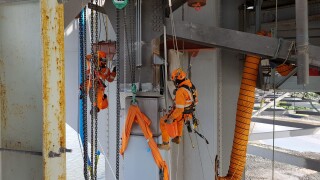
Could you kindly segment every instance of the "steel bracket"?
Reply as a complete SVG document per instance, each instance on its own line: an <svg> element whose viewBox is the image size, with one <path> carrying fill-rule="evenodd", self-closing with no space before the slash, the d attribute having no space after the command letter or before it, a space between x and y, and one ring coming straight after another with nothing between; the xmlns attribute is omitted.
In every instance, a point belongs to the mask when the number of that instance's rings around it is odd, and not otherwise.
<svg viewBox="0 0 320 180"><path fill-rule="evenodd" d="M50 151L48 155L50 158L61 157L61 154L64 153L71 153L72 151L72 149L68 149L63 147L60 147L59 152L60 153L58 153L51 151Z"/></svg>
<svg viewBox="0 0 320 180"><path fill-rule="evenodd" d="M70 1L68 0L58 0L56 1L60 4L64 4Z"/></svg>

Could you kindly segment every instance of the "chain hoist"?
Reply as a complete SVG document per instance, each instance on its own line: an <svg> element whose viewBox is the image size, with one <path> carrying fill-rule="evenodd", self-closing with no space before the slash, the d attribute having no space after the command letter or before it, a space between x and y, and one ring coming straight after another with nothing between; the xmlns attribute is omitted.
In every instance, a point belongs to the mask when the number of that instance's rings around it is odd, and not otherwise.
<svg viewBox="0 0 320 180"><path fill-rule="evenodd" d="M95 76L95 64L94 41L94 11L95 10L91 9L91 19L90 23L91 37L91 57L90 61L91 69L90 73L91 81L91 86L89 94L90 94L91 98L91 158L90 169L91 179L94 180L94 156L94 150L95 152L94 145L94 122L96 114L96 107L95 109L96 101L96 94L95 87L96 89ZM91 4L93 4L93 0L91 0Z"/></svg>
<svg viewBox="0 0 320 180"><path fill-rule="evenodd" d="M83 164L84 170L83 168L84 176L85 180L89 179L88 178L87 163L88 165L87 157L88 157L87 136L87 92L86 94L87 88L86 90L87 84L87 65L85 57L86 53L86 8L85 6L80 15L79 24L79 29L80 49L80 56L81 76L81 84L82 88L81 93L81 97L82 105L81 103L82 112L81 116L83 125L82 128L82 132L83 132L82 136L83 152L84 152L83 157Z"/></svg>
<svg viewBox="0 0 320 180"><path fill-rule="evenodd" d="M131 13L130 18L129 22L130 20L129 30L128 29L127 23L127 12L131 12L131 3L129 3L129 11L125 11L127 10L125 8L123 12L124 18L124 25L126 41L126 45L128 52L128 57L130 69L131 78L131 82L132 102L134 104L136 104L136 98L137 88L135 84L135 53L133 50L133 27L132 29L133 17ZM130 38L129 40L128 34L128 30L130 33Z"/></svg>
<svg viewBox="0 0 320 180"><path fill-rule="evenodd" d="M99 152L98 151L97 144L98 136L97 138L98 126L98 120L97 111L96 111L94 116L95 120L95 140L94 148L95 152L94 165L94 174L95 180L97 179L97 170L98 156ZM95 11L95 38L96 48L97 59L96 63L97 63L95 67L96 67L95 71L98 67L100 71L100 63L99 65L100 58L97 52L98 50L99 45L98 44L99 41L98 36L98 11ZM94 92L95 96L95 102L97 102L97 97L96 91ZM98 0L95 0L95 3L97 7L98 5ZM97 103L95 104L97 107ZM95 107L95 111L96 109Z"/></svg>
<svg viewBox="0 0 320 180"><path fill-rule="evenodd" d="M117 87L116 96L116 101L117 105L116 110L116 180L119 180L119 161L120 143L120 112L121 108L120 103L120 62L120 11L117 7L116 12L116 53L117 57L116 62L116 70L117 68L116 74L117 80L116 89Z"/></svg>

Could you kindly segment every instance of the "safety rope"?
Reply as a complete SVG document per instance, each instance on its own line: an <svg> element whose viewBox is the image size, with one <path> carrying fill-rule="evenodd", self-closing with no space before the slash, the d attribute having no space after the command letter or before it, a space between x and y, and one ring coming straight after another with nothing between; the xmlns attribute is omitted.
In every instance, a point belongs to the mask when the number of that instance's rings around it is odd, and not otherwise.
<svg viewBox="0 0 320 180"><path fill-rule="evenodd" d="M272 160L272 180L274 180L275 166L275 113L276 101L275 94L276 96L275 87L276 89L275 84L275 69L273 69L273 83L274 99L273 116L273 143ZM276 9L275 26L275 37L277 37L278 27L278 0L276 0ZM291 53L291 52L292 51L288 52ZM289 57L288 55L287 59Z"/></svg>
<svg viewBox="0 0 320 180"><path fill-rule="evenodd" d="M118 9L116 9L116 55L117 53L116 67L117 71L116 72L117 80L116 89L117 87L116 96L116 102L117 106L116 111L116 179L119 180L119 160L120 142L120 112L121 108L120 101L120 60L120 10Z"/></svg>
<svg viewBox="0 0 320 180"><path fill-rule="evenodd" d="M273 76L273 94L274 98L273 103L274 101L273 108L273 134L272 132L273 136L272 143L273 143L272 152L272 179L274 179L274 175L275 161L275 151L274 153L275 149L275 113L276 103L276 99L275 95L276 97L275 82L275 69L272 70Z"/></svg>
<svg viewBox="0 0 320 180"><path fill-rule="evenodd" d="M198 137L196 136L195 135L196 139L196 145L198 150L198 154L200 161L201 168L203 180L205 180L205 177L203 168L203 164L200 151L198 140Z"/></svg>
<svg viewBox="0 0 320 180"><path fill-rule="evenodd" d="M168 0L169 7L170 11L170 16L171 28L173 36L173 46L176 53L178 57L178 59L180 59L179 55L178 51L179 53L179 49L177 39L175 25L174 21L174 17L172 7L172 0Z"/></svg>

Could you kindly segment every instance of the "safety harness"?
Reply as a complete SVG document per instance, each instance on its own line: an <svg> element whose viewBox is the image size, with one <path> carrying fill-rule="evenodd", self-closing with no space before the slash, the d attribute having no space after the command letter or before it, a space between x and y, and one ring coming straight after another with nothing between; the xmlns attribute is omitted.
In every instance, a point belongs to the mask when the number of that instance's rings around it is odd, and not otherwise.
<svg viewBox="0 0 320 180"><path fill-rule="evenodd" d="M183 85L178 88L183 88L190 92L192 96L192 102L190 106L184 108L184 110L183 114L191 114L192 116L192 120L193 128L191 125L190 121L186 121L185 124L187 127L188 132L190 133L194 132L195 133L200 137L205 140L208 145L209 143L205 136L198 132L196 129L199 124L198 120L195 116L196 104L196 100L197 96L196 92L196 88L192 83L192 86L190 87L187 85Z"/></svg>

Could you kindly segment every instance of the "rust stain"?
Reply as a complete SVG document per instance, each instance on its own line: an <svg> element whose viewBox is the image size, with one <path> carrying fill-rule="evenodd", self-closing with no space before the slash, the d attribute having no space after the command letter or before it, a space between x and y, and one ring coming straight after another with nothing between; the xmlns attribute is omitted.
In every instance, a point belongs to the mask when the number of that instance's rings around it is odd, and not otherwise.
<svg viewBox="0 0 320 180"><path fill-rule="evenodd" d="M42 0L41 3L42 28L42 45L43 49L42 56L42 61L43 91L43 135L44 153L45 153L50 150L51 143L47 142L50 138L51 133L50 133L46 130L48 130L50 126L50 123L47 116L48 112L48 109L50 90L48 86L49 84L49 77L51 73L49 70L50 64L50 55L49 48L48 48L50 44L49 32L48 28L50 21L48 14L49 12L47 8L47 4L46 0Z"/></svg>
<svg viewBox="0 0 320 180"><path fill-rule="evenodd" d="M59 113L60 111L59 123L60 145L61 147L65 147L66 145L65 130L65 116L66 118L65 111L65 71L64 66L65 68L64 51L64 9L63 5L58 4L56 8L56 14L58 14L57 19L58 23L58 27L56 28L57 40L58 47L56 46L53 48L58 48L59 56L57 59L57 69L60 77L58 82L59 96L60 97L59 102Z"/></svg>
<svg viewBox="0 0 320 180"><path fill-rule="evenodd" d="M1 126L2 129L6 129L7 125L7 120L8 106L7 93L5 81L5 73L4 69L5 69L4 65L4 61L0 59L0 114L1 112L0 116Z"/></svg>
<svg viewBox="0 0 320 180"><path fill-rule="evenodd" d="M64 173L62 176L61 174L58 178L58 180L66 180L66 175Z"/></svg>
<svg viewBox="0 0 320 180"><path fill-rule="evenodd" d="M59 147L66 147L65 132L65 87L64 54L64 12L63 5L59 5L56 1L55 8L45 0L41 0L42 18L42 32L43 54L43 130L44 153L47 153L51 150L58 151ZM65 165L65 156L63 153L62 158L56 166L59 166L58 174L54 174L60 180L66 180ZM48 158L44 157L44 179L52 179L51 174L52 169L45 169L49 164ZM55 96L51 96L51 92L55 94ZM59 139L53 139L53 137L57 137Z"/></svg>

